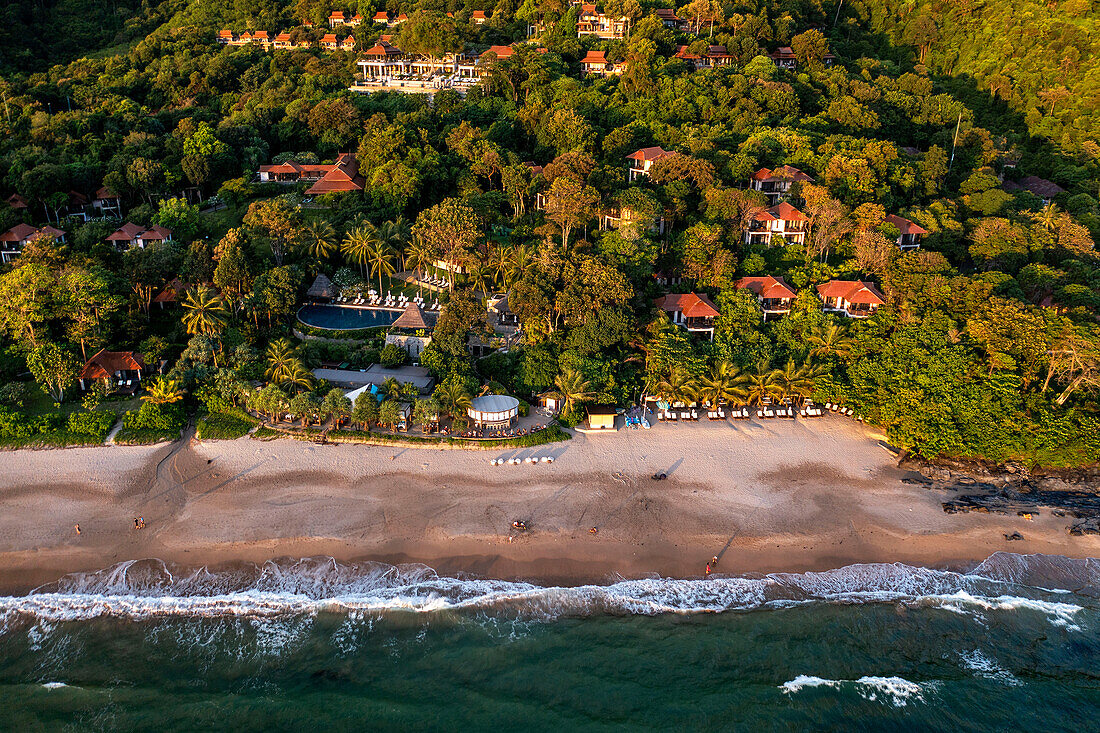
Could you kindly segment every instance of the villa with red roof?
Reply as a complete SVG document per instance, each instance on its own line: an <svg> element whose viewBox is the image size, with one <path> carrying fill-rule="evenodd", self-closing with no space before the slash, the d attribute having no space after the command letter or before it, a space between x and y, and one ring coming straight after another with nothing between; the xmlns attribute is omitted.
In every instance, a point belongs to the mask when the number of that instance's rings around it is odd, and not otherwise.
<svg viewBox="0 0 1100 733"><path fill-rule="evenodd" d="M787 202L782 202L755 215L744 233L744 244L771 245L773 237L782 236L786 243L804 244L808 226L808 217Z"/></svg>
<svg viewBox="0 0 1100 733"><path fill-rule="evenodd" d="M793 50L789 47L781 47L767 56L775 63L778 68L793 70L797 68L797 61Z"/></svg>
<svg viewBox="0 0 1100 733"><path fill-rule="evenodd" d="M343 11L332 11L328 17L328 23L330 27L334 28L338 26L346 24L345 15Z"/></svg>
<svg viewBox="0 0 1100 733"><path fill-rule="evenodd" d="M668 313L672 322L684 328L689 332L707 334L712 341L715 328L714 321L720 314L716 306L707 296L694 293L671 294L660 297L655 302L658 308Z"/></svg>
<svg viewBox="0 0 1100 733"><path fill-rule="evenodd" d="M603 39L621 39L625 37L628 18L611 16L598 11L595 4L582 4L576 25L578 38L587 35L594 35Z"/></svg>
<svg viewBox="0 0 1100 733"><path fill-rule="evenodd" d="M870 282L857 281L832 280L817 286L818 294L824 305L825 310L842 313L851 318L865 318L870 316L881 306L885 304L884 295Z"/></svg>
<svg viewBox="0 0 1100 733"><path fill-rule="evenodd" d="M147 245L157 242L170 241L173 233L169 229L155 225L147 227L128 222L107 237L106 241L121 249L139 248L144 249Z"/></svg>
<svg viewBox="0 0 1100 733"><path fill-rule="evenodd" d="M886 216L885 220L899 229L900 234L897 240L898 247L903 250L915 249L919 249L922 236L928 234L928 231L911 221L905 218L892 214Z"/></svg>
<svg viewBox="0 0 1100 733"><path fill-rule="evenodd" d="M110 392L121 391L132 393L139 387L143 375L148 369L140 354L131 351L119 352L110 352L103 349L87 360L79 376L80 389L84 391L90 388L95 381L106 381Z"/></svg>
<svg viewBox="0 0 1100 733"><path fill-rule="evenodd" d="M641 149L625 157L629 160L628 181L633 182L642 176L648 176L653 163L678 154L673 151L667 151L658 146Z"/></svg>
<svg viewBox="0 0 1100 733"><path fill-rule="evenodd" d="M64 243L65 232L48 225L41 228L37 228L21 222L0 235L0 263L7 263L12 261L19 255L26 244L41 236L51 236Z"/></svg>
<svg viewBox="0 0 1100 733"><path fill-rule="evenodd" d="M584 71L588 74L596 74L600 75L611 74L619 75L623 73L626 65L622 62L608 62L603 51L588 51L586 55L581 61Z"/></svg>
<svg viewBox="0 0 1100 733"><path fill-rule="evenodd" d="M358 165L355 155L350 153L344 153L339 156L328 172L305 192L310 195L316 195L354 191L362 191L365 186L365 178L358 173Z"/></svg>
<svg viewBox="0 0 1100 733"><path fill-rule="evenodd" d="M738 289L746 289L755 294L764 314L764 321L771 315L780 315L789 313L796 293L783 279L772 276L743 277L734 285Z"/></svg>
<svg viewBox="0 0 1100 733"><path fill-rule="evenodd" d="M756 171L750 179L750 189L763 192L768 198L770 204L776 203L778 199L787 194L791 186L797 182L813 183L814 179L798 169L788 165L784 165L774 169L762 168Z"/></svg>
<svg viewBox="0 0 1100 733"><path fill-rule="evenodd" d="M488 16L485 11L479 10L474 10L470 17L470 22L476 25L482 25L488 20Z"/></svg>

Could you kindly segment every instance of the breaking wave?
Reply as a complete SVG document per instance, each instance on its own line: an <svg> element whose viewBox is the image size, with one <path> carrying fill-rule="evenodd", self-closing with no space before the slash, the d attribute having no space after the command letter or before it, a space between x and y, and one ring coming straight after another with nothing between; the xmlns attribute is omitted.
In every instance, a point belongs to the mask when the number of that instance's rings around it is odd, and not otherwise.
<svg viewBox="0 0 1100 733"><path fill-rule="evenodd" d="M864 676L855 680L833 680L807 675L800 675L793 680L786 682L779 686L785 694L794 694L807 689L822 687L837 689L850 688L866 700L890 704L896 707L904 707L911 701L924 702L926 692L936 689L940 684L936 681L917 683L898 677Z"/></svg>
<svg viewBox="0 0 1100 733"><path fill-rule="evenodd" d="M441 576L425 565L389 565L375 562L340 563L330 558L270 561L261 565L243 564L227 570L185 569L156 560L127 561L98 572L72 574L23 596L0 597L0 634L25 623L39 625L104 617L139 619L174 617L275 617L309 614L402 611L421 613L462 611L535 620L601 615L639 615L712 613L786 607L806 603L893 603L975 615L1009 611L1038 613L1068 632L1081 631L1080 612L1085 607L1068 601L1086 602L1100 595L1100 563L1094 560L996 553L967 574L895 564L859 564L823 572L771 574L759 577L714 577L703 580L653 578L571 587L546 587L524 582Z"/></svg>

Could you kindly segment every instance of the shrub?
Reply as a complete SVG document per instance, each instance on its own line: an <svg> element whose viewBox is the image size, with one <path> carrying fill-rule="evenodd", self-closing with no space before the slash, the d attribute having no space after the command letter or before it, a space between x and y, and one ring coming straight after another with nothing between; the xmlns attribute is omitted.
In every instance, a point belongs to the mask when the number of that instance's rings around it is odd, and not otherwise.
<svg viewBox="0 0 1100 733"><path fill-rule="evenodd" d="M116 420L116 414L106 411L91 411L73 412L68 419L68 430L73 433L97 437L101 440L105 438Z"/></svg>
<svg viewBox="0 0 1100 733"><path fill-rule="evenodd" d="M178 404L157 405L146 401L138 411L129 411L124 418L124 428L132 430L177 431L184 425L182 408Z"/></svg>
<svg viewBox="0 0 1100 733"><path fill-rule="evenodd" d="M240 438L247 434L250 429L259 422L254 419L246 416L247 420L235 414L215 414L206 415L198 420L196 426L196 437L203 440L216 439L230 440Z"/></svg>

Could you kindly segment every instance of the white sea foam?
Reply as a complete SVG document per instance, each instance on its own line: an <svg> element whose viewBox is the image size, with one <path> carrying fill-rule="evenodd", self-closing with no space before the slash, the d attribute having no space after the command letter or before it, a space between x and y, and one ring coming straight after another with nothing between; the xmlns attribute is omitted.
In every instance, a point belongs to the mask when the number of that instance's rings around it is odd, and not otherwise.
<svg viewBox="0 0 1100 733"><path fill-rule="evenodd" d="M227 571L187 570L171 567L158 560L129 561L96 573L73 574L23 597L0 597L0 635L16 624L25 629L29 621L32 646L40 645L54 623L115 616L136 620L163 617L242 617L263 619L331 613L370 615L385 612L433 613L454 610L540 621L566 616L687 614L788 607L808 603L897 603L969 614L981 623L990 612L1023 611L1045 614L1053 624L1074 632L1081 629L1082 606L1048 599L1052 593L989 577L893 564L859 564L830 571L799 574L779 573L757 578L719 577L692 580L652 578L574 587L543 587L528 583L440 576L425 565L341 564L330 558L309 558L242 566ZM292 641L307 628L293 625L263 629L261 641L274 649ZM1016 556L1000 561L1013 577L1028 574L1025 561ZM1086 570L1075 566L1078 580Z"/></svg>
<svg viewBox="0 0 1100 733"><path fill-rule="evenodd" d="M934 689L940 684L936 681L921 683L912 682L900 677L863 676L855 680L840 680L828 679L810 675L801 675L778 686L785 694L792 695L805 689L822 687L836 689L851 689L866 700L891 704L898 708L904 706L911 700L923 702L925 689Z"/></svg>
<svg viewBox="0 0 1100 733"><path fill-rule="evenodd" d="M52 681L41 684L42 687L48 690L54 690L68 687L68 685L63 682Z"/></svg>
<svg viewBox="0 0 1100 733"><path fill-rule="evenodd" d="M975 672L978 676L1001 683L1007 686L1021 686L1021 681L1010 672L999 665L979 650L975 650L960 652L959 656L965 668Z"/></svg>
<svg viewBox="0 0 1100 733"><path fill-rule="evenodd" d="M838 687L843 681L831 680L809 675L799 675L794 679L784 683L779 687L787 694L793 694L799 692L804 689L824 686L829 687Z"/></svg>
<svg viewBox="0 0 1100 733"><path fill-rule="evenodd" d="M904 707L910 699L923 702L924 698L922 685L896 676L889 677L865 676L855 681L856 688L861 696L868 700L888 702L897 707ZM924 684L930 688L934 688L939 684L935 681Z"/></svg>

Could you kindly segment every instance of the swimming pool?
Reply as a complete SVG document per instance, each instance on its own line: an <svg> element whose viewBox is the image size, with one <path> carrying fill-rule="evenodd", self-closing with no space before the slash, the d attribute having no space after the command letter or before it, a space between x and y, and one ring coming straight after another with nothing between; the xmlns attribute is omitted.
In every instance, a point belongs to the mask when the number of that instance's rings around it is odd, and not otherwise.
<svg viewBox="0 0 1100 733"><path fill-rule="evenodd" d="M298 319L303 323L313 327L332 330L352 330L392 325L401 312L397 310L390 310L346 307L331 305L305 305L297 312Z"/></svg>

